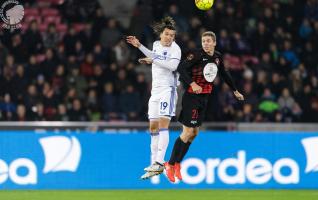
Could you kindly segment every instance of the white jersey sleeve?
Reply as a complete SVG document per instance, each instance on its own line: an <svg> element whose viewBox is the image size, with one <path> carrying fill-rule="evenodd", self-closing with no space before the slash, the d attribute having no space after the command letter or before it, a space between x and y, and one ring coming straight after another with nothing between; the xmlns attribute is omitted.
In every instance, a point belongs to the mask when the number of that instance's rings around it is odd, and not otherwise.
<svg viewBox="0 0 318 200"><path fill-rule="evenodd" d="M139 49L145 56L153 59L155 56L155 54L150 50L143 45L141 44L139 48Z"/></svg>
<svg viewBox="0 0 318 200"><path fill-rule="evenodd" d="M153 63L157 65L168 69L172 71L175 71L177 68L180 62L181 56L181 50L179 46L177 45L173 45L172 48L171 54L170 58L165 60L159 59L156 56L153 60Z"/></svg>
<svg viewBox="0 0 318 200"><path fill-rule="evenodd" d="M176 70L180 62L181 58L181 50L179 46L177 45L173 45L172 47L171 56L167 59L163 60L157 58L160 58L160 55L158 55L141 44L141 45L139 48L140 51L146 56L153 59L153 63L161 67L174 71ZM154 42L153 47L154 50L154 46L156 42Z"/></svg>

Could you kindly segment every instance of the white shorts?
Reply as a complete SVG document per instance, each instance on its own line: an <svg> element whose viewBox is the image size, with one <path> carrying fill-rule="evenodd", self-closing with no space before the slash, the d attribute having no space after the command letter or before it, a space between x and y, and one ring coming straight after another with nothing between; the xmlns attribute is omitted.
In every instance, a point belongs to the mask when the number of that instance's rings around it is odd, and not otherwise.
<svg viewBox="0 0 318 200"><path fill-rule="evenodd" d="M161 117L169 118L169 119L175 115L177 100L178 96L177 95L177 88L175 87L160 87L156 88L153 88L151 92L151 96L148 103L148 116L149 120L153 120L158 119Z"/></svg>

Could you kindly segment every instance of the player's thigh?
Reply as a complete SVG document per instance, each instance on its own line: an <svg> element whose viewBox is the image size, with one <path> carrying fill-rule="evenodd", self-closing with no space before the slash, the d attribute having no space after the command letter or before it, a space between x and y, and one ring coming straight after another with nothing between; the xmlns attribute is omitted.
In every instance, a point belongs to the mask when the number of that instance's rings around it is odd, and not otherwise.
<svg viewBox="0 0 318 200"><path fill-rule="evenodd" d="M175 112L177 99L177 92L175 88L171 87L164 90L160 93L160 96L158 108L159 112L159 116L164 117L170 117L175 116Z"/></svg>
<svg viewBox="0 0 318 200"><path fill-rule="evenodd" d="M198 100L197 101L197 97L192 94L184 94L182 100L182 109L179 117L179 121L184 125L188 127L197 127L201 125L201 121L199 121L200 117L200 112L199 114L200 108L200 104Z"/></svg>
<svg viewBox="0 0 318 200"><path fill-rule="evenodd" d="M206 115L208 100L208 96L205 95L203 96L198 99L199 103L198 114L198 120L200 123L201 124L204 120Z"/></svg>
<svg viewBox="0 0 318 200"><path fill-rule="evenodd" d="M170 124L171 118L170 116L160 116L159 121L159 129L168 129Z"/></svg>
<svg viewBox="0 0 318 200"><path fill-rule="evenodd" d="M148 103L148 118L150 121L155 120L159 120L159 109L158 111L159 103L159 99L154 95L152 95L149 100Z"/></svg>

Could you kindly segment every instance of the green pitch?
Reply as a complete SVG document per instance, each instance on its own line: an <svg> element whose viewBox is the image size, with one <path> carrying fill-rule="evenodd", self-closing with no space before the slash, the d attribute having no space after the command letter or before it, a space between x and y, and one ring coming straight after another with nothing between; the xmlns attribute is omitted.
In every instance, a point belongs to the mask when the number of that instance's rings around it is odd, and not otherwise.
<svg viewBox="0 0 318 200"><path fill-rule="evenodd" d="M35 190L30 191L16 190L12 190L8 191L0 191L0 199L3 200L318 200L318 190L82 190L74 191L62 190L58 191L54 190L39 191Z"/></svg>

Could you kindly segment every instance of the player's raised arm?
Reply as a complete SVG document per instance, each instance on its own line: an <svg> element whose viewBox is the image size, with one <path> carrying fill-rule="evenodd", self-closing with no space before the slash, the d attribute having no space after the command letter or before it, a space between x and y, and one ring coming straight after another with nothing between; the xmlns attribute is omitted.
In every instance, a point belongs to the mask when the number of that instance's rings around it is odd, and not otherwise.
<svg viewBox="0 0 318 200"><path fill-rule="evenodd" d="M138 48L142 45L141 44L138 39L134 36L127 36L126 39L127 43L131 44L132 45L137 48Z"/></svg>
<svg viewBox="0 0 318 200"><path fill-rule="evenodd" d="M151 50L150 50L140 43L138 39L134 36L127 36L126 40L127 42L128 43L139 49L139 50L143 52L144 55L152 59L154 58L154 55Z"/></svg>
<svg viewBox="0 0 318 200"><path fill-rule="evenodd" d="M219 69L220 75L222 78L229 86L232 90L235 96L238 100L244 100L244 96L238 91L235 85L232 77L227 69L225 69L222 58L220 64Z"/></svg>

